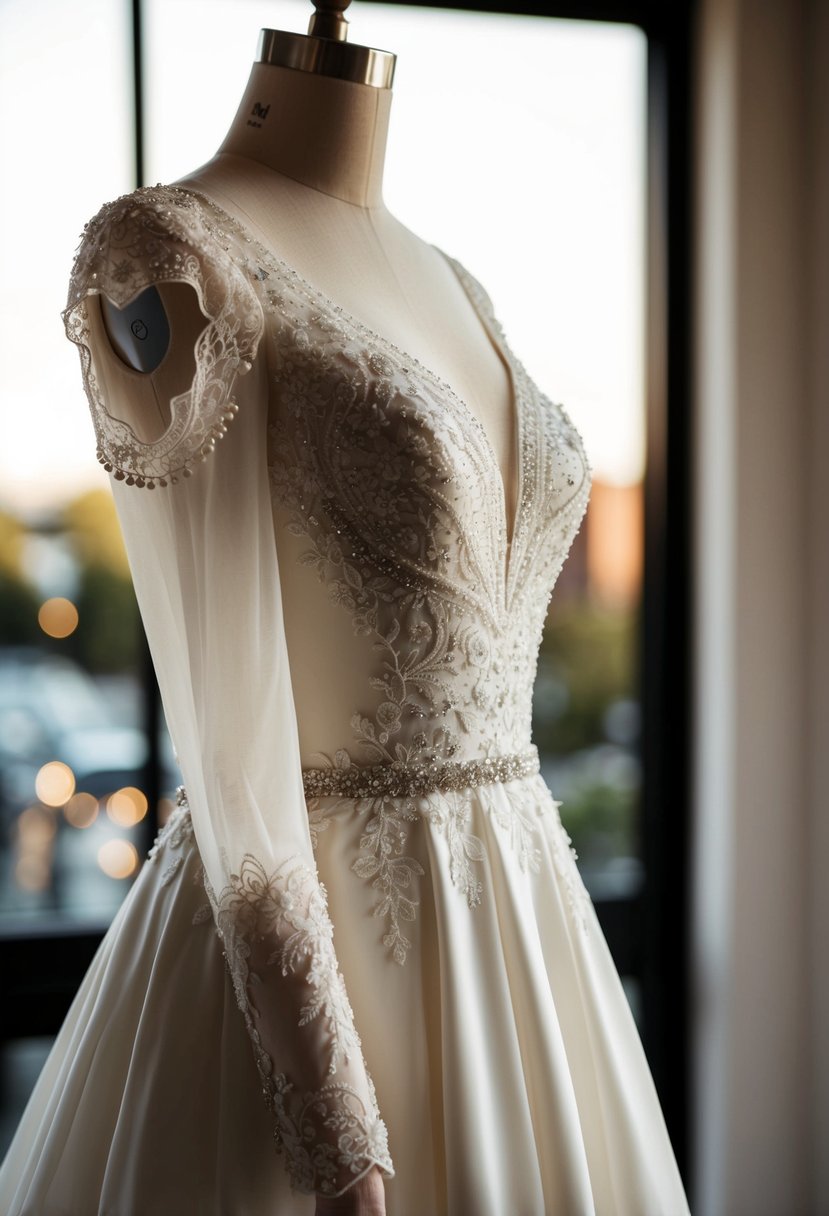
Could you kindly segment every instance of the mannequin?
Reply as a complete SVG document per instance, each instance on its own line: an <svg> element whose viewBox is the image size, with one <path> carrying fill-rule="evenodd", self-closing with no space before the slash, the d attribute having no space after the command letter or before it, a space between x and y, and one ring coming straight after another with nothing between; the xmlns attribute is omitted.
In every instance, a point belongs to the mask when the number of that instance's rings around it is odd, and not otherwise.
<svg viewBox="0 0 829 1216"><path fill-rule="evenodd" d="M507 512L508 538L513 536L516 507L516 426L511 371L476 315L459 281L437 249L405 227L385 206L381 192L393 89L307 70L263 61L270 31L263 31L257 60L227 136L212 160L172 183L204 192L251 231L275 254L351 315L420 361L451 386L481 421L501 469ZM189 381L193 342L203 323L191 287L175 283L149 289L126 309L119 328L118 308L103 300L103 320L116 350L129 365L146 373L144 385L134 384L134 392L145 396L152 417L158 399L165 400ZM148 357L117 335L134 324L141 328L151 311L163 352L167 327L171 331L165 357ZM339 37L345 20L339 17Z"/></svg>

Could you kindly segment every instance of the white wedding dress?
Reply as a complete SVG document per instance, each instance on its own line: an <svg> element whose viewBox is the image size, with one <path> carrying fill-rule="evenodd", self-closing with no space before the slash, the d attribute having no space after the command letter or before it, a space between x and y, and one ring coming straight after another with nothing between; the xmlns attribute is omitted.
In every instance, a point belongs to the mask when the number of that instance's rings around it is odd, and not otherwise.
<svg viewBox="0 0 829 1216"><path fill-rule="evenodd" d="M455 260L446 256L511 376L520 461L515 535L509 536L503 482L491 443L470 408L428 368L356 320L298 275L204 193L160 184L107 203L86 226L71 278L65 328L79 349L101 460L108 469L183 781L179 801L100 946L50 1053L0 1173L0 1213L14 1216L312 1216L315 1192L340 1194L376 1162L383 1172L388 1216L686 1216L687 1204L651 1076L625 996L531 741L531 694L548 599L588 504L591 470L581 439L564 409L541 394L510 350L483 286ZM186 383L147 411L138 374L115 356L104 335L99 292L122 307L153 282L191 284L206 318Z"/></svg>

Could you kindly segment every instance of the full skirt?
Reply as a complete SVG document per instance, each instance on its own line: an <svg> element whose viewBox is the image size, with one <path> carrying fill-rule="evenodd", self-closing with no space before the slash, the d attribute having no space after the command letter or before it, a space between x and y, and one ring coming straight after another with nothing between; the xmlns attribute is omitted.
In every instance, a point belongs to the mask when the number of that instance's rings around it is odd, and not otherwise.
<svg viewBox="0 0 829 1216"><path fill-rule="evenodd" d="M406 857L418 863L400 871L408 911L393 933L370 879L354 871L368 814L357 802L320 798L313 814L318 869L327 889L336 947L389 1137L396 1175L385 1181L387 1216L688 1216L687 1203L639 1035L552 796L540 775L433 797L415 823L407 825ZM41 1072L0 1172L0 1211L5 1216L314 1216L315 1198L293 1191L274 1142L250 1043L206 903L193 831L167 832L133 884L93 959Z"/></svg>

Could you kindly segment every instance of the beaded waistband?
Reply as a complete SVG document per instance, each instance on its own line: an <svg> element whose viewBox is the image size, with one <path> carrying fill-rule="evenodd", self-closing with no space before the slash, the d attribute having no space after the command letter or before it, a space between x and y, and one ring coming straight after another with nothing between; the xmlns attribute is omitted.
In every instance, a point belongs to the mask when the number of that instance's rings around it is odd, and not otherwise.
<svg viewBox="0 0 829 1216"><path fill-rule="evenodd" d="M452 761L415 763L395 762L366 766L307 768L302 769L305 798L333 795L355 798L383 795L396 796L424 795L436 791L458 791L495 782L505 782L539 772L539 758L537 748L532 744L527 750L488 758L457 762Z"/></svg>

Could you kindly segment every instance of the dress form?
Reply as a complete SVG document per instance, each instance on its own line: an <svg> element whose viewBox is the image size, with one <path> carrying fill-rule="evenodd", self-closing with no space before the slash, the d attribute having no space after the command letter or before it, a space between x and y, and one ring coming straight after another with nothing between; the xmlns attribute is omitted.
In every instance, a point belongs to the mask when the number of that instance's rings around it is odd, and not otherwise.
<svg viewBox="0 0 829 1216"><path fill-rule="evenodd" d="M384 205L382 190L392 89L270 63L255 62L234 120L215 157L173 183L205 194L241 223L273 252L352 316L417 359L452 387L481 421L500 465L511 536L514 524L517 461L513 392L509 370L452 270L438 250L403 225ZM203 322L191 288L176 283L162 285L159 292L171 333L166 358L152 373L130 373L139 431L165 423L158 404L186 386L192 365L192 347ZM104 301L104 317L111 335L115 307Z"/></svg>

